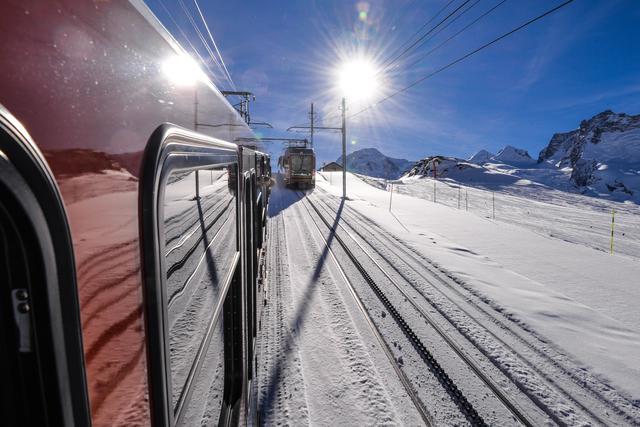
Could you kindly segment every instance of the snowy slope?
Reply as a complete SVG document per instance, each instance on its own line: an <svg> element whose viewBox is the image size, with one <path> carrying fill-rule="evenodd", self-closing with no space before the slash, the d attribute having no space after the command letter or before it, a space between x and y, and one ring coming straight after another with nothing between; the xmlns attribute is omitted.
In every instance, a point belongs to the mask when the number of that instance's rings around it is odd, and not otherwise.
<svg viewBox="0 0 640 427"><path fill-rule="evenodd" d="M347 155L347 170L361 174L374 177L392 179L398 179L404 172L410 168L413 162L403 159L399 159L387 157L375 148L365 148L351 153ZM342 155L335 162L341 165L342 159Z"/></svg>
<svg viewBox="0 0 640 427"><path fill-rule="evenodd" d="M491 164L480 165L454 157L440 156L431 156L417 162L402 178L412 178L417 179L425 177L434 177L450 181L470 184L483 188L488 188L495 189L513 185L518 185L523 183L519 177L509 173L512 167L508 165L507 169L494 168ZM500 167L505 167L501 163Z"/></svg>
<svg viewBox="0 0 640 427"><path fill-rule="evenodd" d="M393 214L388 211L389 193L372 187L353 175L348 174L349 205L388 229L457 276L464 278L465 283L509 315L569 354L582 366L609 381L611 385L630 394L632 399L640 398L640 369L636 366L640 353L640 333L637 328L640 318L633 302L640 299L640 288L636 284L640 269L637 259L614 256L572 242L582 240L581 233L592 224L588 214L582 219L583 226L567 231L568 239L557 239L542 235L524 227L491 220L466 211L401 194L393 195ZM339 180L334 178L335 188L322 179L322 173L317 186L340 195ZM555 211L550 211L546 219L542 208L535 220L552 225L557 219ZM529 206L523 205L519 211L526 211Z"/></svg>

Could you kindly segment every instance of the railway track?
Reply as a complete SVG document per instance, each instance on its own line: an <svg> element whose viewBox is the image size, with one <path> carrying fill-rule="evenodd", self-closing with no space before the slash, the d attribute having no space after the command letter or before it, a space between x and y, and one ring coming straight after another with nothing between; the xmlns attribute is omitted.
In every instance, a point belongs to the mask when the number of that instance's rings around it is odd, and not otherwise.
<svg viewBox="0 0 640 427"><path fill-rule="evenodd" d="M548 404L563 400L575 408L589 423L627 425L640 425L640 408L582 369L577 369L566 356L560 353L550 344L512 320L504 317L504 313L498 312L453 277L431 261L407 246L374 222L356 211L344 209L341 216L350 220L340 222L346 225L382 259L393 257L386 264L414 288L417 293L468 339L482 353L558 424L565 424L567 420L548 408ZM512 373L522 371L510 361L517 360L520 365L536 375L552 393L544 393L541 398L539 390L531 389L530 385ZM501 357L496 357L496 343L501 349L503 359L507 357L510 362L508 369L500 365ZM326 206L328 214L335 214L335 209L323 199L320 203ZM465 322L460 320L459 314L463 315ZM468 323L469 319L473 324L471 329Z"/></svg>
<svg viewBox="0 0 640 427"><path fill-rule="evenodd" d="M345 241L337 232L338 226L332 225L312 201L303 196L303 202L310 216L314 216L312 211L329 230L332 234L332 238L338 242L341 248L386 309L387 309L414 349L467 420L474 425L486 425L485 421L474 406L452 379L440 362L435 358L433 353L423 342L412 326L412 322L405 317L392 302L383 289L372 277ZM430 314L414 303L410 298L387 272L369 254L356 240L352 239L361 251L373 262L390 284L403 293L405 300L409 302L452 349L457 355L496 397L514 418L518 422L524 425L534 425L534 423L522 409L506 395L502 388L484 373L482 367L478 366L432 318ZM351 290L361 309L366 315L372 327L377 328L362 299L350 284ZM350 283L344 270L339 264L331 248L328 248L347 282ZM410 383L402 381L408 392L415 393ZM386 343L378 330L377 335L379 339ZM320 231L318 224L314 218L313 224ZM402 371L401 367L395 362L398 370Z"/></svg>
<svg viewBox="0 0 640 427"><path fill-rule="evenodd" d="M431 414L424 408L417 393L413 387L409 379L402 369L400 364L394 355L390 347L383 337L379 329L371 317L358 295L351 281L337 259L328 242L317 223L313 222L326 248L329 255L343 280L348 287L350 293L353 297L367 324L370 328L384 352L386 356L408 395L426 426L430 426L434 424Z"/></svg>

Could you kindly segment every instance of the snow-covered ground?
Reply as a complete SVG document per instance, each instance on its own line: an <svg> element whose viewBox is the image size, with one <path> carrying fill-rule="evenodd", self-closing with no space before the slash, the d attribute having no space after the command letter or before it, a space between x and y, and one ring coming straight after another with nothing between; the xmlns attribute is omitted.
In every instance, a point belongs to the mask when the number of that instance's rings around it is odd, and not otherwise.
<svg viewBox="0 0 640 427"><path fill-rule="evenodd" d="M615 211L614 237L614 254L620 255L640 260L640 207L634 203L619 203L559 190L496 171L488 183L486 175L477 186L465 185L449 178L435 180L426 177L404 178L402 184L394 184L394 193L406 194L430 201L434 201L434 187L436 203L463 210L475 215L521 226L541 235L579 244L590 248L609 253L611 249L612 212ZM387 185L386 180L362 176L362 180L378 188L384 189ZM326 176L333 181L337 177Z"/></svg>
<svg viewBox="0 0 640 427"><path fill-rule="evenodd" d="M262 422L266 425L361 425L384 424L420 425L422 422L396 375L358 309L331 257L324 251L321 238L313 229L296 193L282 188L274 190L270 204L269 239L267 253L266 305L262 320L262 327L257 350L259 404Z"/></svg>
<svg viewBox="0 0 640 427"><path fill-rule="evenodd" d="M638 259L638 219L633 206L620 205L620 229L631 235L629 239L615 242L620 254L612 256L606 252L608 241L592 244L600 236L596 230L610 228L610 213L598 211L598 207L570 195L563 199L562 193L546 193L547 202L535 202L506 194L496 193L496 220L492 220L491 199L486 197L481 202L473 201L480 193L469 192L469 211L465 210L464 189L462 194L461 209L457 209L457 189L450 189L448 200L443 189L446 184L437 183L436 198L440 194L449 206L423 199L430 188L433 193L433 183L423 180L417 184L400 185L402 193L414 192L422 198L397 193L393 195L393 213L388 211L390 193L366 183L352 174L348 174L348 206L380 225L445 269L497 309L571 358L579 370L588 371L637 402L640 397L640 313L636 306L640 299L640 263ZM318 175L318 188L338 196L341 191L340 173Z"/></svg>
<svg viewBox="0 0 640 427"><path fill-rule="evenodd" d="M405 424L464 425L472 419L446 384L451 381L488 425L514 425L520 420L532 424L590 425L595 424L623 425L640 422L640 372L636 365L640 350L637 316L630 303L640 295L630 282L640 272L638 260L628 256L612 256L580 244L550 237L520 225L496 221L474 213L403 194L394 194L394 213L388 211L389 193L349 173L348 200L341 204L341 173L317 174L317 187L306 193L275 187L271 203L267 255L266 302L258 344L258 404L263 424ZM435 374L437 367L449 376L446 382ZM423 346L432 354L428 358L417 350Z"/></svg>

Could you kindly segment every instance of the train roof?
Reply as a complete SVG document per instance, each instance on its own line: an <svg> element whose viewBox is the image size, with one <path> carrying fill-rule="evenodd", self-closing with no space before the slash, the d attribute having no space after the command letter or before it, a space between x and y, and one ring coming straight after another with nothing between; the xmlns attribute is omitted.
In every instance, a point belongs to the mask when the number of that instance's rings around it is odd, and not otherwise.
<svg viewBox="0 0 640 427"><path fill-rule="evenodd" d="M315 154L313 148L303 147L287 147L284 153L285 155L290 154Z"/></svg>

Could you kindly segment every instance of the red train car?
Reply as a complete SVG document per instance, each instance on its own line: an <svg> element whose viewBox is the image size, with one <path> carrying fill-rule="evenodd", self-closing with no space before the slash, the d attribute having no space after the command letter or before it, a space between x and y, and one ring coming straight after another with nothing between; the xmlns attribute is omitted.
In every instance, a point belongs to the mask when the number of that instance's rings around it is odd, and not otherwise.
<svg viewBox="0 0 640 427"><path fill-rule="evenodd" d="M254 136L239 115L212 84L198 72L186 54L141 1L8 1L0 5L0 274L0 342L3 425L183 425L250 422L255 416L252 395L255 363L254 344L259 327L260 260L265 233L270 168L268 155L237 146L233 141ZM218 122L208 135L192 128L205 117Z"/></svg>

